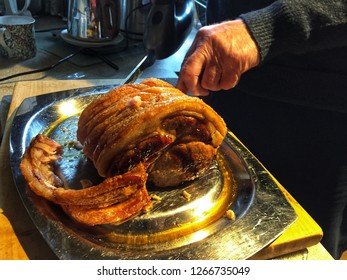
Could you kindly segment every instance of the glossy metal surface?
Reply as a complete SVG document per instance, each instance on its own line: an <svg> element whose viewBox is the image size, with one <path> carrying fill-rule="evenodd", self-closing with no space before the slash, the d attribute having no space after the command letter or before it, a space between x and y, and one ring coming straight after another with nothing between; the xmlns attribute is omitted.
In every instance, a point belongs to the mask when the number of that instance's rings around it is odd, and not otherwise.
<svg viewBox="0 0 347 280"><path fill-rule="evenodd" d="M87 0L69 0L68 15L68 35L75 39L93 42L97 42L114 39L118 35L120 28L120 4L119 0L97 0L93 1Z"/></svg>
<svg viewBox="0 0 347 280"><path fill-rule="evenodd" d="M150 193L156 195L161 199L154 202L154 207L149 213L135 217L120 225L109 225L90 227L81 227L70 220L59 207L31 193L20 172L19 165L22 154L32 138L39 133L46 133L64 146L64 158L58 165L70 187L80 188L79 180L87 178L96 183L101 180L90 163L74 145L78 113L92 100L111 88L109 87L92 88L60 92L26 99L19 108L16 114L11 132L10 143L11 166L18 191L34 223L57 256L62 259L246 259L266 246L282 233L297 218L294 211L270 176L248 150L235 139L232 134L228 134L219 151L217 159L209 171L200 179L180 187L160 190L147 186ZM228 219L225 214L230 208L235 214L235 220ZM183 190L190 195L190 200L184 197Z"/></svg>
<svg viewBox="0 0 347 280"><path fill-rule="evenodd" d="M156 57L159 59L163 59L168 57L177 51L182 45L192 29L194 21L194 1L192 0L179 1L167 0L152 0L152 5L147 17L144 35L143 37L144 45L148 52L154 52Z"/></svg>

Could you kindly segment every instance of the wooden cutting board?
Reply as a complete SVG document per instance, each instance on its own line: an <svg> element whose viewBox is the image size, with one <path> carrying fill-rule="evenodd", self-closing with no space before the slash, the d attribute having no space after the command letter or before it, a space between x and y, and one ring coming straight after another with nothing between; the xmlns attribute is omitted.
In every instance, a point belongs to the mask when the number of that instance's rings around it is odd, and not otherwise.
<svg viewBox="0 0 347 280"><path fill-rule="evenodd" d="M252 259L267 259L305 249L319 243L322 237L322 230L318 225L293 197L278 183L279 187L292 205L298 216L297 220L280 236L271 244L252 257ZM103 85L114 84L115 80L69 80L65 81L59 80L41 80L43 81L22 82L18 82L14 88L12 101L9 112L9 122L17 107L21 104L22 100L30 96L39 95L46 93L82 87L86 87L94 85ZM1 237L1 245L6 243L13 244L10 248L5 248L8 250L12 249L17 251L9 255L16 259L26 258L26 254L22 251L22 247L15 235L14 237L15 232L12 230L10 221L6 218L5 214L0 211L0 215L5 215L0 217L0 228L7 233ZM0 246L0 259L5 258ZM327 253L323 258L331 258ZM2 154L0 160L6 158Z"/></svg>

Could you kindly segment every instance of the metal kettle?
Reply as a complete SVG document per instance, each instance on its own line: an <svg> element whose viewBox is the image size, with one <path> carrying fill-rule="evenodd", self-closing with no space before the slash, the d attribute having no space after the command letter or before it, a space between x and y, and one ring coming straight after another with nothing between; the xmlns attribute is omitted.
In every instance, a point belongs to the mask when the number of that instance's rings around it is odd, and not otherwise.
<svg viewBox="0 0 347 280"><path fill-rule="evenodd" d="M87 41L101 41L112 40L118 35L120 28L120 0L69 0L68 15L68 34L75 39Z"/></svg>
<svg viewBox="0 0 347 280"><path fill-rule="evenodd" d="M177 51L181 46L187 37L191 30L194 22L194 0L152 0L152 6L148 14L144 36L143 40L145 47L149 53L154 53L156 58L161 59L168 57Z"/></svg>

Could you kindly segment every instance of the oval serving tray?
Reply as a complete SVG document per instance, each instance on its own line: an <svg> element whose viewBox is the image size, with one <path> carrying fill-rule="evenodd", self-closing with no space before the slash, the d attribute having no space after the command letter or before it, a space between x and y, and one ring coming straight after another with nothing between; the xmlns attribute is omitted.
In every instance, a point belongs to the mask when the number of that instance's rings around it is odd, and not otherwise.
<svg viewBox="0 0 347 280"><path fill-rule="evenodd" d="M44 133L64 146L64 158L59 164L60 169L69 186L80 189L80 179L88 179L95 183L101 182L94 168L75 145L78 114L94 99L112 87L94 87L53 93L25 99L16 112L10 137L10 151L11 167L16 186L22 200L35 225L56 255L62 259L247 259L277 238L296 218L296 214L270 175L246 148L229 131L219 150L217 158L210 170L199 179L176 188L158 189L148 186L148 191L158 199L153 201L154 207L150 212L133 218L120 225L108 225L85 227L75 223L56 205L33 194L27 186L19 168L21 158L31 139L39 133ZM233 218L227 217L226 212L234 214ZM189 194L189 199L183 194Z"/></svg>

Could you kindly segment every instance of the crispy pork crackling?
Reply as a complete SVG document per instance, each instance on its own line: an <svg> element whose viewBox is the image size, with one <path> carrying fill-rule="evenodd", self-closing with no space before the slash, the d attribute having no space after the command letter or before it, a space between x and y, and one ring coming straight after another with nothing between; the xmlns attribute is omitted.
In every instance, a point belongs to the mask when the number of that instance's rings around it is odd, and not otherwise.
<svg viewBox="0 0 347 280"><path fill-rule="evenodd" d="M159 187L173 186L197 178L209 168L227 131L224 121L214 110L198 98L188 96L164 81L156 79L148 79L139 84L127 84L114 89L95 100L84 109L79 119L77 137L83 146L84 153L93 163L98 173L106 179L98 185L80 189L65 187L55 168L55 162L60 160L63 152L63 147L52 139L40 134L35 137L25 151L20 166L21 171L31 190L36 194L60 206L73 220L89 226L113 223L119 224L138 214L149 211L152 206L146 183L150 182Z"/></svg>
<svg viewBox="0 0 347 280"><path fill-rule="evenodd" d="M159 187L175 186L183 182L197 178L209 168L216 154L218 148L226 134L226 126L222 118L209 106L199 98L188 96L167 82L158 79L150 78L138 84L127 84L114 89L94 101L85 108L79 119L77 135L78 139L83 146L83 150L86 155L94 164L99 174L104 177L114 176L129 171L140 163L144 163L148 176L148 181Z"/></svg>

